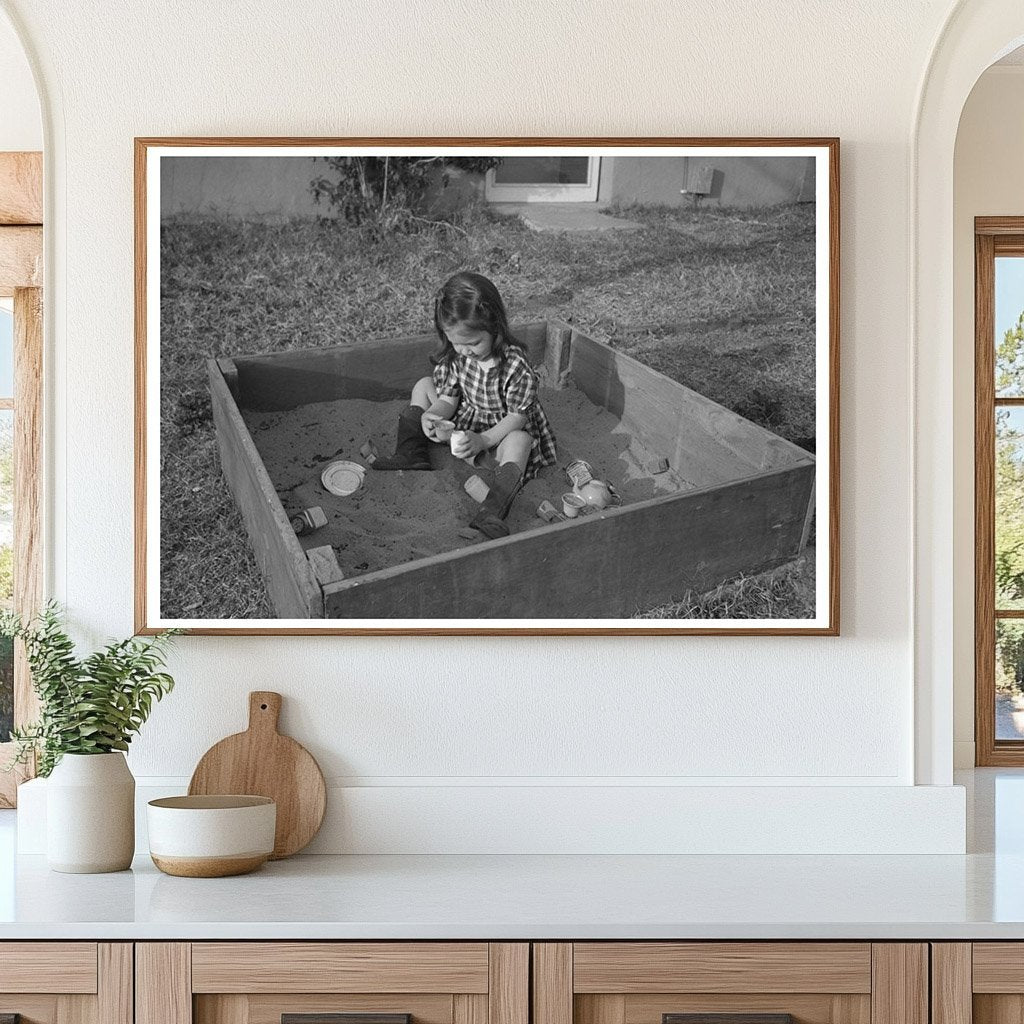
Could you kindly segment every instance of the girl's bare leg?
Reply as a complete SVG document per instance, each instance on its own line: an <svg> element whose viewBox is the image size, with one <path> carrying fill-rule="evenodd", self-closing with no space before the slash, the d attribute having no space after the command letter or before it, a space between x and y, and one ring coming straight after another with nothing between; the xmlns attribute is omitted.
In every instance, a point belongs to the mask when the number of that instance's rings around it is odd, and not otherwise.
<svg viewBox="0 0 1024 1024"><path fill-rule="evenodd" d="M517 430L509 433L497 446L497 459L500 466L509 463L515 463L519 468L521 472L525 472L533 442L533 437L527 431Z"/></svg>
<svg viewBox="0 0 1024 1024"><path fill-rule="evenodd" d="M432 406L437 400L437 392L431 377L425 377L418 380L412 391L411 400L411 404L425 410Z"/></svg>

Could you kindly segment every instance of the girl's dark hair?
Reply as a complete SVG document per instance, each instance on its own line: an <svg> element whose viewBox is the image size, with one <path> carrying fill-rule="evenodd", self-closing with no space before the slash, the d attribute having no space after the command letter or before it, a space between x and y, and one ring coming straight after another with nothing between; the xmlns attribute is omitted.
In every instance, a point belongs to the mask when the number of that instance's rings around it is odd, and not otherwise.
<svg viewBox="0 0 1024 1024"><path fill-rule="evenodd" d="M436 294L434 305L434 321L440 344L430 358L434 364L451 362L456 352L444 333L446 329L462 322L475 329L485 330L494 337L492 353L502 362L508 350L513 349L524 352L523 345L510 333L507 312L498 290L488 278L474 272L461 272L451 277Z"/></svg>

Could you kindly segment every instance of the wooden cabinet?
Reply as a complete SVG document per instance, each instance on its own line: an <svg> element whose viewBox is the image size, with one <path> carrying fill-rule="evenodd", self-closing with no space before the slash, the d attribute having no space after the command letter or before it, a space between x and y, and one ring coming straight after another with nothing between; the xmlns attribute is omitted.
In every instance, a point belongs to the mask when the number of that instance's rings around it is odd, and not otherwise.
<svg viewBox="0 0 1024 1024"><path fill-rule="evenodd" d="M347 943L343 942L213 942L205 943L139 943L136 948L136 1024L284 1024L347 1024L402 1024L403 1015L410 1014L410 1024L529 1024L529 945L525 943L446 942ZM333 1014L358 1015L331 1019Z"/></svg>
<svg viewBox="0 0 1024 1024"><path fill-rule="evenodd" d="M932 987L932 1024L1020 1024L1024 1019L1024 942L955 942L931 944Z"/></svg>
<svg viewBox="0 0 1024 1024"><path fill-rule="evenodd" d="M922 943L651 942L539 943L533 945L533 1024L712 1024L704 1014L731 1015L733 1024L784 1024L790 1014L793 1024L928 1024L928 947ZM729 1017L718 1017L719 1024L730 1024Z"/></svg>
<svg viewBox="0 0 1024 1024"><path fill-rule="evenodd" d="M1024 942L978 942L974 943L936 943L932 945L933 1009L934 1024L1011 1024L1024 1020Z"/></svg>
<svg viewBox="0 0 1024 1024"><path fill-rule="evenodd" d="M0 944L0 1016L19 1013L22 1024L1019 1024L1024 1018L1024 943L718 942L222 942L13 942Z"/></svg>
<svg viewBox="0 0 1024 1024"><path fill-rule="evenodd" d="M132 943L60 942L5 942L0 945L0 1017L11 1017L23 1024L132 1024Z"/></svg>

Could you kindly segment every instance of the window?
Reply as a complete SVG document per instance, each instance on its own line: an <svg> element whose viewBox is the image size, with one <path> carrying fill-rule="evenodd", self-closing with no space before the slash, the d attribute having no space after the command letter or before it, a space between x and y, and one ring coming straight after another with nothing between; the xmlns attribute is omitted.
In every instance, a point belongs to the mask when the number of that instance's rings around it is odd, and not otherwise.
<svg viewBox="0 0 1024 1024"><path fill-rule="evenodd" d="M1024 765L1024 218L976 218L976 428L975 432L976 492L976 760L978 765Z"/></svg>
<svg viewBox="0 0 1024 1024"><path fill-rule="evenodd" d="M14 532L13 513L14 509L13 432L13 356L14 334L13 302L0 299L0 607L9 608L13 606L13 542ZM14 724L14 649L11 641L0 637L0 743L8 741Z"/></svg>
<svg viewBox="0 0 1024 1024"><path fill-rule="evenodd" d="M487 172L485 179L485 197L490 202L593 202L597 200L600 158L592 156L525 156L521 157L505 157L499 166Z"/></svg>
<svg viewBox="0 0 1024 1024"><path fill-rule="evenodd" d="M41 466L42 360L42 162L41 153L0 153L0 606L15 608L23 617L31 617L39 609L42 598ZM36 706L23 651L0 640L0 765L6 766L15 752L9 741L10 728L35 719ZM14 805L17 783L26 773L0 772L0 807Z"/></svg>

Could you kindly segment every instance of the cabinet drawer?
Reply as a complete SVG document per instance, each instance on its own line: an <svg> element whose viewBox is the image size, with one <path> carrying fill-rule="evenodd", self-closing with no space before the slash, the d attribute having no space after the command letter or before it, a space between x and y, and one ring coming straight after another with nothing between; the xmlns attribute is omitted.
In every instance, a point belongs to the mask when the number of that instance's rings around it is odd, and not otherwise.
<svg viewBox="0 0 1024 1024"><path fill-rule="evenodd" d="M972 968L972 989L974 993L1005 994L1024 994L1024 943L991 942L991 943L973 943Z"/></svg>
<svg viewBox="0 0 1024 1024"><path fill-rule="evenodd" d="M407 993L488 993L489 956L488 943L196 943L192 945L192 985L194 993L310 993L402 992Z"/></svg>
<svg viewBox="0 0 1024 1024"><path fill-rule="evenodd" d="M924 943L878 944L859 942L587 942L534 944L533 974L534 1024L869 1024L926 1023L928 1002L928 951Z"/></svg>
<svg viewBox="0 0 1024 1024"><path fill-rule="evenodd" d="M445 942L204 942L200 943L141 943L136 946L137 1024L403 1024L407 1016L409 1024L529 1024L529 945L524 943Z"/></svg>
<svg viewBox="0 0 1024 1024"><path fill-rule="evenodd" d="M0 993L38 993L93 994L97 992L98 975L97 944L88 942L5 942L0 945Z"/></svg>
<svg viewBox="0 0 1024 1024"><path fill-rule="evenodd" d="M576 943L573 952L573 988L575 993L644 993L671 992L746 993L871 993L871 944L726 943Z"/></svg>
<svg viewBox="0 0 1024 1024"><path fill-rule="evenodd" d="M1 942L0 947L0 1018L17 1015L23 1024L132 1024L132 947L129 943L52 942Z"/></svg>

